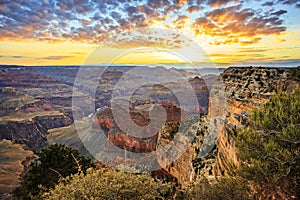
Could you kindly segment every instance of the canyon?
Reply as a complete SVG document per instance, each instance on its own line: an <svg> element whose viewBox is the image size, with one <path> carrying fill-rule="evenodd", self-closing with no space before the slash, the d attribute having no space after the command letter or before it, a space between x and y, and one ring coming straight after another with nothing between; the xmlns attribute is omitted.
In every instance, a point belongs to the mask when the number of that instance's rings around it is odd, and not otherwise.
<svg viewBox="0 0 300 200"><path fill-rule="evenodd" d="M230 165L238 165L238 159L236 156L236 151L232 135L235 128L240 128L247 125L247 121L253 109L261 107L264 104L279 90L291 92L300 86L299 80L293 75L295 71L300 69L278 68L249 68L245 69L241 68L229 68L221 75L225 86L225 90L226 104L225 108L226 110L224 122L221 127L220 125L215 128L218 130L219 136L217 145L218 149L214 171L215 175L223 175L230 172ZM209 113L213 113L217 102L224 98L224 96L216 96L210 100Z"/></svg>
<svg viewBox="0 0 300 200"><path fill-rule="evenodd" d="M85 156L94 157L82 139L90 135L99 139L100 134L104 135L103 139L106 145L101 154L113 155L107 157L106 164L115 166L120 165L128 165L128 167L137 167L133 163L139 162L130 153L142 153L152 155L155 162L153 165L163 168L152 173L158 176L168 176L176 179L182 187L187 187L196 177L205 176L210 181L214 181L216 177L229 173L231 164L238 165L238 160L232 135L234 128L247 126L247 120L252 110L261 106L279 89L286 91L291 91L299 86L299 80L294 76L293 69L287 68L258 68L252 67L242 68L232 67L227 69L218 76L212 74L201 76L197 73L186 70L176 71L182 73L184 78L153 85L149 84L143 84L131 94L135 84L130 81L135 80L143 81L141 77L128 76L124 78L128 84L128 88L114 87L132 67L117 67L105 70L100 78L94 73L94 68L84 70L93 75L87 78L85 84L74 84L78 71L77 67L41 67L31 68L21 67L9 68L1 67L0 72L0 141L7 146L14 148L18 145L18 150L26 152L22 157L17 157L18 169L13 172L17 177L21 175L28 164L32 161L39 150L54 143L62 143L77 149ZM128 121L141 128L146 137L131 136L123 127L128 125ZM160 118L151 118L151 112L154 108L159 113L164 113L165 117L164 124L160 124ZM186 93L186 86L187 82L195 93L197 104ZM129 112L117 104L111 104L112 96L117 97L117 102L126 102ZM167 76L168 70L163 68L159 68L153 73L157 76ZM172 156L174 145L180 153L175 160ZM113 117L113 112L117 113L119 119L124 119L124 124ZM149 69L143 69L145 73L149 73ZM116 148L122 152L114 152ZM178 99L185 99L181 103ZM154 105L160 105L157 109ZM155 124L152 128L149 124Z"/></svg>
<svg viewBox="0 0 300 200"><path fill-rule="evenodd" d="M193 140L190 145L182 155L176 160L166 165L163 163L169 158L157 158L164 170L172 175L184 187L188 185L198 176L204 175L212 182L216 177L221 176L229 172L232 165L238 166L238 160L234 141L232 136L234 128L239 128L247 125L247 120L252 110L265 104L276 91L280 90L292 92L294 89L299 87L299 80L292 74L295 69L281 68L249 68L230 68L223 72L219 78L209 86L210 91L208 111L208 115L203 116L198 120L194 124L190 125L190 129L186 130L192 134ZM178 130L179 119L168 121L158 134L156 142L154 141L156 147L151 142L151 149L158 149L165 144L170 143L176 134L181 134ZM122 145L119 138L116 140L120 146L126 145L125 139ZM113 131L113 126L105 126L108 130ZM99 120L100 125L105 124L104 120ZM116 137L110 137L111 141L114 143Z"/></svg>

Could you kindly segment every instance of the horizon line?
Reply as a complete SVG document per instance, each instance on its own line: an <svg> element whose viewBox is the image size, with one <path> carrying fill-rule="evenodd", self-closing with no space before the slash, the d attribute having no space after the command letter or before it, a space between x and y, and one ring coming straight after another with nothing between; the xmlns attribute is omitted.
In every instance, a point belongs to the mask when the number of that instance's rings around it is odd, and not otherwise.
<svg viewBox="0 0 300 200"><path fill-rule="evenodd" d="M60 65L30 65L10 64L1 64L0 62L0 67L159 67L174 66L170 68L176 68L176 66L183 66L188 64L186 64L137 64L100 64L82 65L78 64ZM197 66L193 65L193 67L184 67L187 69L198 68L207 69L211 69L216 68L225 69L233 67L235 68L242 67L264 68L296 68L300 65L288 66L268 65L264 65L256 64L255 65L251 64L246 64L248 65L238 65L218 66L214 67L210 66Z"/></svg>

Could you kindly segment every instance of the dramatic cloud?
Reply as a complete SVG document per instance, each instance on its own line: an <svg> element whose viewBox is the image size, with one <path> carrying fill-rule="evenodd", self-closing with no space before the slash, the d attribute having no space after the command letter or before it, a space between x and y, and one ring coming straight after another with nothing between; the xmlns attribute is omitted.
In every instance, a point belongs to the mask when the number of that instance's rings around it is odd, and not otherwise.
<svg viewBox="0 0 300 200"><path fill-rule="evenodd" d="M75 41L99 44L106 44L115 47L119 45L130 45L135 46L148 45L152 46L159 45L164 46L168 45L176 48L185 42L178 37L174 37L171 35L163 35L159 38L150 34L146 31L138 35L130 33L138 29L148 29L158 24L162 25L171 29L181 30L189 27L191 31L197 35L205 35L210 36L215 39L211 43L216 45L240 43L242 45L247 45L261 41L261 36L265 35L278 34L286 30L282 16L288 11L284 10L268 9L275 4L290 5L299 7L298 0L278 0L274 2L269 2L261 3L262 7L258 9L248 8L237 0L146 0L148 1L128 0L43 0L39 1L31 0L26 1L20 0L8 1L2 0L0 6L0 41L9 40L37 40L53 42L68 41Z"/></svg>
<svg viewBox="0 0 300 200"><path fill-rule="evenodd" d="M279 16L288 12L285 10L280 10L272 13L270 14L272 15Z"/></svg>
<svg viewBox="0 0 300 200"><path fill-rule="evenodd" d="M201 8L200 7L195 5L192 5L190 6L185 10L189 13L193 13L198 12Z"/></svg>
<svg viewBox="0 0 300 200"><path fill-rule="evenodd" d="M239 43L242 45L247 45L258 42L261 40L260 36L265 35L278 34L285 31L287 29L283 24L283 20L278 17L287 11L281 10L271 13L266 12L264 13L258 12L251 8L242 8L241 4L233 6L219 8L206 13L206 17L201 17L196 19L192 26L196 30L196 34L200 35L202 34L209 35L216 38L221 36L221 39L214 41L214 44L228 44Z"/></svg>
<svg viewBox="0 0 300 200"><path fill-rule="evenodd" d="M273 6L274 4L274 2L266 2L261 5L263 6Z"/></svg>
<svg viewBox="0 0 300 200"><path fill-rule="evenodd" d="M207 2L210 6L215 7L216 7L228 4L229 3L233 1L231 0L207 0Z"/></svg>

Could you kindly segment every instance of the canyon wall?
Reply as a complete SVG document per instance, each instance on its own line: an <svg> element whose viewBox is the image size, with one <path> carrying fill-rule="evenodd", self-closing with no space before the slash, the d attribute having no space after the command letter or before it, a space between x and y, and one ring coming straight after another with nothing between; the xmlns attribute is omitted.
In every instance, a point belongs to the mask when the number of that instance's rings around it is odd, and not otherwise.
<svg viewBox="0 0 300 200"><path fill-rule="evenodd" d="M21 119L12 120L6 121L4 120L0 122L0 140L6 139L7 140L11 140L17 143L25 144L32 150L36 152L41 148L47 146L48 144L46 136L48 131L46 130L69 125L74 121L69 117L61 113L56 113L49 113L42 116L37 116Z"/></svg>
<svg viewBox="0 0 300 200"><path fill-rule="evenodd" d="M291 92L296 88L300 86L299 80L294 75L293 71L298 69L278 68L230 68L221 74L211 87L209 103L208 116L202 116L198 122L191 125L189 130L193 135L194 139L180 158L174 161L169 165L162 168L176 178L183 188L190 183L198 176L205 176L209 181L213 181L215 177L228 173L232 165L238 166L239 162L236 153L235 144L232 135L232 129L242 127L247 125L249 115L254 108L257 108L268 102L272 95L274 95L278 89L285 91ZM161 143L169 143L173 138L166 139L173 130L165 126L159 134L157 149Z"/></svg>
<svg viewBox="0 0 300 200"><path fill-rule="evenodd" d="M226 174L232 164L238 165L238 160L234 143L231 133L233 128L247 125L247 120L252 109L260 106L267 102L271 96L275 94L277 88L290 91L299 86L299 81L294 77L291 69L275 68L230 68L221 74L219 78L211 77L204 80L197 77L189 80L196 94L200 105L197 109L202 115L208 112L208 116L194 116L191 111L195 110L194 105L189 107L185 105L188 109L183 111L176 104L177 100L165 89L166 93L161 93L161 86L153 89L152 98L163 105L167 115L166 124L155 134L148 138L138 138L128 134L119 128L112 115L113 106L92 114L92 117L86 119L88 128L90 122L94 129L101 127L106 135L106 139L114 145L124 150L136 153L144 153L155 152L169 144L177 137L177 141L173 143L180 150L184 149L183 154L173 161L172 156L166 156L156 155L157 162L164 168L159 172L167 173L172 177L176 178L183 188L193 181L196 176L205 175L209 180L213 180L215 176ZM36 78L27 82L21 73L13 73L7 77L16 78L12 87L6 88L2 92L2 102L8 102L12 104L0 104L0 139L6 139L25 144L32 150L36 152L42 147L48 145L47 137L49 129L59 131L55 128L63 127L58 134L50 135L66 142L82 146L79 139L74 126L68 126L73 123L71 108L71 87L60 82L52 81L48 78L44 78L33 73L30 77ZM150 121L149 110L152 101L147 100L139 102L131 102L132 108L129 117L120 112L119 116L126 126L126 119L131 120L137 125L144 128L145 133L152 132L147 126ZM90 105L87 95L79 93L78 98L82 99L79 104ZM166 88L171 85L176 88L184 88L184 82L166 84ZM118 77L122 74L109 75L105 83L115 82L114 77ZM84 110L79 110L76 118L80 118L88 113ZM0 84L4 86L11 84L2 76ZM172 149L166 149L167 155L172 155ZM120 159L114 161L121 164L125 160ZM189 146L180 145L189 140ZM142 88L140 92L150 90L147 88ZM178 130L179 125L186 126L182 129ZM62 133L67 138L61 138ZM188 98L185 103L189 104ZM110 151L111 147L105 150ZM101 94L106 94L104 90ZM126 157L127 161L131 158Z"/></svg>
<svg viewBox="0 0 300 200"><path fill-rule="evenodd" d="M211 96L210 100L209 117L220 110L218 106L221 99L226 99L225 106L225 112L224 123L216 126L219 135L218 138L217 148L218 148L216 161L214 169L214 174L218 176L228 173L232 165L238 166L238 159L236 155L236 150L232 134L233 129L247 125L249 115L254 108L257 108L266 103L275 92L279 89L286 91L291 91L299 86L299 83L293 75L292 71L297 69L279 68L250 68L229 68L221 74L223 81L223 86L225 86L224 94L220 95Z"/></svg>

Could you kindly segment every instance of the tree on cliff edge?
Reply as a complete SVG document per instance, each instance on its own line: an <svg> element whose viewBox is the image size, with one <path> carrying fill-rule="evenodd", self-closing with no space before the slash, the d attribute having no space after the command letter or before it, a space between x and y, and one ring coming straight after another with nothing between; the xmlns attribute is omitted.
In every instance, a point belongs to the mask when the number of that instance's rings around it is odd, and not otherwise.
<svg viewBox="0 0 300 200"><path fill-rule="evenodd" d="M238 155L241 161L241 167L237 174L250 181L250 183L254 188L254 198L270 199L274 197L277 199L300 198L300 109L300 89L297 89L294 93L290 94L285 92L280 92L271 98L271 100L263 106L263 108L254 110L251 115L250 126L237 132L236 143L238 150Z"/></svg>
<svg viewBox="0 0 300 200"><path fill-rule="evenodd" d="M262 108L253 110L252 114L249 120L249 126L235 131L235 142L238 150L237 154L241 163L240 167L233 169L234 173L229 176L220 178L215 184L209 184L205 179L197 182L187 190L182 199L238 200L245 199L300 199L300 88L293 93L279 92L270 99Z"/></svg>
<svg viewBox="0 0 300 200"><path fill-rule="evenodd" d="M53 187L58 182L61 177L66 177L72 174L78 173L79 169L84 172L89 168L93 166L90 159L83 157L79 155L78 151L68 147L62 144L54 144L47 148L40 149L38 163L33 163L30 167L28 173L24 176L23 180L22 185L17 188L13 191L13 194L16 199L26 199L39 198L38 196L42 191L43 189L47 190Z"/></svg>

